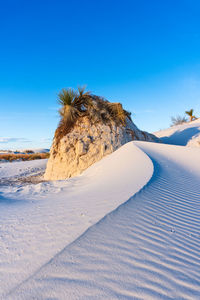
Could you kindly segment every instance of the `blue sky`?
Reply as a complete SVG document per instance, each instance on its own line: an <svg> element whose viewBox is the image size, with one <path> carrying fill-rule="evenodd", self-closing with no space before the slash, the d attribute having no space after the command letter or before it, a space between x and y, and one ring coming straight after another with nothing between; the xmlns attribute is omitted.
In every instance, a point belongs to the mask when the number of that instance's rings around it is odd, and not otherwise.
<svg viewBox="0 0 200 300"><path fill-rule="evenodd" d="M59 119L57 112L57 95L62 87L75 87L86 84L89 90L98 95L104 96L111 101L119 101L123 103L124 107L132 112L133 120L139 128L152 132L169 126L171 116L184 113L187 109L194 108L196 115L200 117L200 0L169 0L165 1L147 0L103 0L99 1L89 0L75 0L71 1L57 0L9 0L0 2L0 120L0 149L5 149L39 147L49 147Z"/></svg>

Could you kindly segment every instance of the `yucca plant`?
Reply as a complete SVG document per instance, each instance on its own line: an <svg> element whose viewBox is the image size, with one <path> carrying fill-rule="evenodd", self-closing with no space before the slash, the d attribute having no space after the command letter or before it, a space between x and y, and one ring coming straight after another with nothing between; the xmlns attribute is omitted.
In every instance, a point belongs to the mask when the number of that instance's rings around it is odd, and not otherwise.
<svg viewBox="0 0 200 300"><path fill-rule="evenodd" d="M79 115L80 103L78 95L78 93L72 89L67 89L69 90L63 89L62 90L58 95L58 101L61 106L62 104L61 110L60 108L59 112L62 118L66 123L70 124L74 122L75 120Z"/></svg>
<svg viewBox="0 0 200 300"><path fill-rule="evenodd" d="M195 110L191 109L189 111L185 111L185 112L189 117L191 122L192 121L198 119L193 115L193 111Z"/></svg>
<svg viewBox="0 0 200 300"><path fill-rule="evenodd" d="M80 98L81 98L85 97L90 96L91 92L90 94L90 91L86 91L86 86L81 86L83 87L79 86L78 87L78 93Z"/></svg>

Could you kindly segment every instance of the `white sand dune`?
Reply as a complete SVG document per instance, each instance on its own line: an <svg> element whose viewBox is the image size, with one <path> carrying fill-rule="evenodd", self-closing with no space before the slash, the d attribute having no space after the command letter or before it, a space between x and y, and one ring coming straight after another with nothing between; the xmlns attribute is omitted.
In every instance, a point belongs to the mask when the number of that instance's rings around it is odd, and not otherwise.
<svg viewBox="0 0 200 300"><path fill-rule="evenodd" d="M200 119L197 119L197 120L179 125L170 127L170 128L162 130L159 131L154 133L158 138L160 138L163 143L175 145L187 146L196 147L200 147Z"/></svg>
<svg viewBox="0 0 200 300"><path fill-rule="evenodd" d="M40 173L42 170L43 172L46 166L47 160L48 159L44 159L40 160L34 160L30 161L20 162L19 161L10 163L10 162L0 164L0 179L13 178L13 179L18 177L21 176L27 176Z"/></svg>
<svg viewBox="0 0 200 300"><path fill-rule="evenodd" d="M7 293L35 272L66 246L75 240L86 230L110 212L126 201L129 197L139 191L150 179L153 173L153 164L146 154L131 143L124 146L91 167L82 175L66 181L49 182L45 182L35 185L28 185L0 186L0 295L4 298ZM36 168L45 166L45 161L23 162L2 164L0 171L0 176L11 176L15 177L23 175ZM8 172L5 170L8 165ZM15 295L11 297L15 300Z"/></svg>
<svg viewBox="0 0 200 300"><path fill-rule="evenodd" d="M10 291L6 298L11 299L153 299L200 299L200 168L200 151L197 149L141 142L134 143L151 158L154 164L154 173L147 185L125 203L105 217L95 225L91 226L85 233L57 254L47 263L23 282ZM135 179L131 177L133 184Z"/></svg>

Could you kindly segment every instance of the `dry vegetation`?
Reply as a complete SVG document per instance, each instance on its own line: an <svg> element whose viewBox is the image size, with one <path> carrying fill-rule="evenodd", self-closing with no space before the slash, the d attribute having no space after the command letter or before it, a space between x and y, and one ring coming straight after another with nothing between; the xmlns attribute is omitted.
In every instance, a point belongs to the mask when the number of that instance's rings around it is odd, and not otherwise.
<svg viewBox="0 0 200 300"><path fill-rule="evenodd" d="M10 162L18 160L27 161L38 159L44 159L49 158L49 153L32 153L28 154L0 154L0 161L3 160L10 161Z"/></svg>
<svg viewBox="0 0 200 300"><path fill-rule="evenodd" d="M59 93L58 97L58 101L62 108L59 111L61 118L60 122L57 129L55 133L55 142L57 146L62 137L63 137L72 130L73 127L77 120L81 120L81 118L86 117L90 120L91 124L101 122L105 124L111 124L111 122L115 122L117 126L118 125L125 126L127 118L131 119L131 113L123 109L122 105L119 103L111 103L105 99L99 96L94 95L87 91L86 93L84 86L83 88L78 87L78 91L71 89L64 89Z"/></svg>
<svg viewBox="0 0 200 300"><path fill-rule="evenodd" d="M189 120L184 116L177 115L176 117L171 117L171 122L172 120L171 126L173 126L180 125L189 121L190 122L195 120L198 118L193 114L194 110L192 109L188 110L190 111L185 111L185 113L189 118Z"/></svg>

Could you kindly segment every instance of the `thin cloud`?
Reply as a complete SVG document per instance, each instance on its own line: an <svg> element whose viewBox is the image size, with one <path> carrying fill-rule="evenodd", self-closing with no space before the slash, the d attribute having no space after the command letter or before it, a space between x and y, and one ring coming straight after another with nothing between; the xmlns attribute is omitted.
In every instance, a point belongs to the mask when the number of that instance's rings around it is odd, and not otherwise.
<svg viewBox="0 0 200 300"><path fill-rule="evenodd" d="M31 141L25 138L16 138L4 137L0 137L0 143L10 143L17 142L26 143L31 142Z"/></svg>

